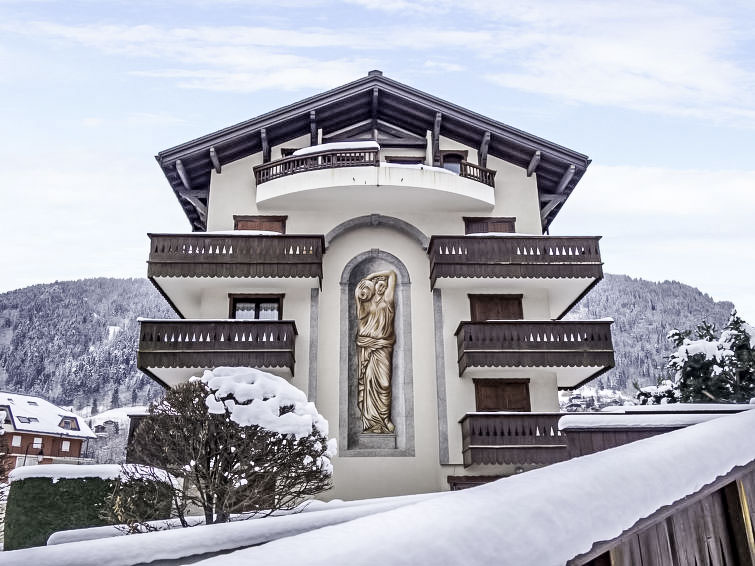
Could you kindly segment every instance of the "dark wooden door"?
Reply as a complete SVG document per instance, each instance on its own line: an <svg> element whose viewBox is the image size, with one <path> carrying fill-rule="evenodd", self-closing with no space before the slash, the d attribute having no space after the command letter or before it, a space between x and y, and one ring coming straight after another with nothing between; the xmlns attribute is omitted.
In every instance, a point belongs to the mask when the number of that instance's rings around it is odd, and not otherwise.
<svg viewBox="0 0 755 566"><path fill-rule="evenodd" d="M490 320L520 320L523 318L522 299L522 295L475 295L469 294L471 318L472 322L478 322Z"/></svg>
<svg viewBox="0 0 755 566"><path fill-rule="evenodd" d="M527 412L531 411L529 388L529 379L474 379L477 411L516 411Z"/></svg>

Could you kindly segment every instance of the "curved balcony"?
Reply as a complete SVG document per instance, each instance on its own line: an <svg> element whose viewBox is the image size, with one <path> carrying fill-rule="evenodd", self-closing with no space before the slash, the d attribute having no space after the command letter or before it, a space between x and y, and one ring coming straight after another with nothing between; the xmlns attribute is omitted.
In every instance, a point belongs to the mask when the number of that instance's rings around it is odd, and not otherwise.
<svg viewBox="0 0 755 566"><path fill-rule="evenodd" d="M613 321L518 321L461 322L456 331L460 377L469 368L551 368L557 375L558 388L573 388L613 367L615 363L610 327Z"/></svg>
<svg viewBox="0 0 755 566"><path fill-rule="evenodd" d="M293 375L295 359L295 343L297 331L294 321L261 320L141 320L140 325L140 337L137 358L137 367L165 385L174 385L185 381L200 370L224 366L240 366L262 368L286 375Z"/></svg>
<svg viewBox="0 0 755 566"><path fill-rule="evenodd" d="M354 209L408 210L463 211L478 212L491 210L495 202L494 197L495 171L466 162L461 162L459 174L437 167L380 162L378 149L361 150L333 150L289 157L254 167L254 174L257 187L256 198L260 210L327 210L336 201L348 208L350 203Z"/></svg>

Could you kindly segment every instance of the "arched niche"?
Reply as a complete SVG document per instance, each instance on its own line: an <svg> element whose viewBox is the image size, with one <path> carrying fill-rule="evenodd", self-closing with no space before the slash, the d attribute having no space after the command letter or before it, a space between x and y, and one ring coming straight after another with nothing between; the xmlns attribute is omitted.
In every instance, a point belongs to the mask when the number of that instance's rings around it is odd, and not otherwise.
<svg viewBox="0 0 755 566"><path fill-rule="evenodd" d="M416 227L416 226L398 218L379 214L371 214L358 217L352 218L341 223L328 232L325 236L325 246L328 248L333 240L355 229L366 227L385 227L393 229L408 236L422 247L423 250L427 250L429 243L429 237Z"/></svg>
<svg viewBox="0 0 755 566"><path fill-rule="evenodd" d="M410 299L411 283L408 270L402 261L390 253L375 248L359 254L350 260L343 269L340 281L341 292L340 301L341 330L340 344L339 415L339 456L414 456L414 440L411 308ZM394 327L396 338L392 356L391 405L391 418L395 427L394 436L363 434L357 400L358 367L356 342L357 322L354 291L359 281L368 274L391 269L397 273Z"/></svg>

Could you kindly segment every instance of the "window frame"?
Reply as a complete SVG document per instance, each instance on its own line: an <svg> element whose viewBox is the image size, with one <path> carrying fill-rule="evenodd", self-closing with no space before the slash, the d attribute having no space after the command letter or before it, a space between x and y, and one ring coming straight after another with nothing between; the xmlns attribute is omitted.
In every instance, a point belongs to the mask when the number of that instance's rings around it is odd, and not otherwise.
<svg viewBox="0 0 755 566"><path fill-rule="evenodd" d="M32 447L34 449L40 449L40 451L43 447L43 438L41 437L35 437L33 438Z"/></svg>
<svg viewBox="0 0 755 566"><path fill-rule="evenodd" d="M61 443L61 452L70 452L71 444L72 443L68 440L62 440Z"/></svg>
<svg viewBox="0 0 755 566"><path fill-rule="evenodd" d="M465 235L495 232L516 233L516 217L465 217L463 219L465 226ZM491 230L491 225L493 224L504 225L511 228L510 230ZM484 224L485 231L481 233L480 229Z"/></svg>
<svg viewBox="0 0 755 566"><path fill-rule="evenodd" d="M280 235L286 234L286 224L288 216L286 215L233 215L234 225L234 230L253 230L279 232L277 230L263 230L260 228L239 228L239 224L245 222L256 222L260 223L269 222L275 222L280 224Z"/></svg>
<svg viewBox="0 0 755 566"><path fill-rule="evenodd" d="M236 293L228 293L229 303L229 313L228 318L235 320L260 320L259 318L249 319L236 319L236 302L256 302L255 313L255 317L259 317L259 304L265 302L278 302L278 321L283 320L283 306L285 293L278 294Z"/></svg>
<svg viewBox="0 0 755 566"><path fill-rule="evenodd" d="M11 446L14 447L20 447L22 443L22 436L20 435L13 435L11 442Z"/></svg>

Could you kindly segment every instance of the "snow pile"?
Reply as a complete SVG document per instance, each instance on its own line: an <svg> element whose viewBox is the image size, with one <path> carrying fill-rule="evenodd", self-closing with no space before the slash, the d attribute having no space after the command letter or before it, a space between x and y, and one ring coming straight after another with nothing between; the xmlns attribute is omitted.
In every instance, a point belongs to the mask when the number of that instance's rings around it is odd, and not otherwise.
<svg viewBox="0 0 755 566"><path fill-rule="evenodd" d="M292 157L298 157L316 153L343 150L380 150L380 145L374 141L353 141L351 142L338 142L321 144L299 149L293 152Z"/></svg>
<svg viewBox="0 0 755 566"><path fill-rule="evenodd" d="M676 431L510 477L489 484L359 519L197 562L201 566L238 566L250 564L364 565L379 564L449 564L519 566L526 564L561 565L590 549L594 542L614 539L644 517L693 493L739 466L755 461L755 411L746 411ZM585 486L589 486L590 497L585 497Z"/></svg>
<svg viewBox="0 0 755 566"><path fill-rule="evenodd" d="M211 392L205 400L210 412L214 414L223 414L227 411L232 420L242 426L258 426L282 435L292 434L297 438L308 437L315 430L327 439L328 433L328 422L317 410L314 403L308 402L305 394L281 377L252 368L240 367L220 367L213 370L206 370L202 377L191 377L205 384ZM330 458L337 454L336 439L328 439L325 453L318 464L332 473Z"/></svg>
<svg viewBox="0 0 755 566"><path fill-rule="evenodd" d="M687 361L689 357L702 354L705 359L714 360L720 362L725 361L725 359L734 356L733 352L724 346L723 341L711 341L703 339L695 340L685 339L683 344L677 354L681 362Z"/></svg>
<svg viewBox="0 0 755 566"><path fill-rule="evenodd" d="M242 548L348 521L367 515L379 513L428 499L442 497L446 494L424 494L420 495L321 505L311 512L241 521L222 524L92 540L5 552L1 555L3 566L119 566L129 566L163 560L177 560L203 554ZM292 564L285 560L279 564Z"/></svg>
<svg viewBox="0 0 755 566"><path fill-rule="evenodd" d="M558 430L567 431L583 429L620 428L677 428L689 426L724 416L725 415L710 412L706 413L683 413L679 412L664 414L628 414L617 412L608 412L595 414L574 414L562 417L558 423Z"/></svg>
<svg viewBox="0 0 755 566"><path fill-rule="evenodd" d="M121 476L122 470L120 465L112 464L82 465L66 464L43 464L45 465L25 466L16 468L9 473L9 483L29 478L50 478L55 484L61 479L97 478L105 480L115 480ZM146 478L169 483L178 481L163 470L141 465L130 464L126 466L127 472L126 477L133 477L137 475Z"/></svg>

